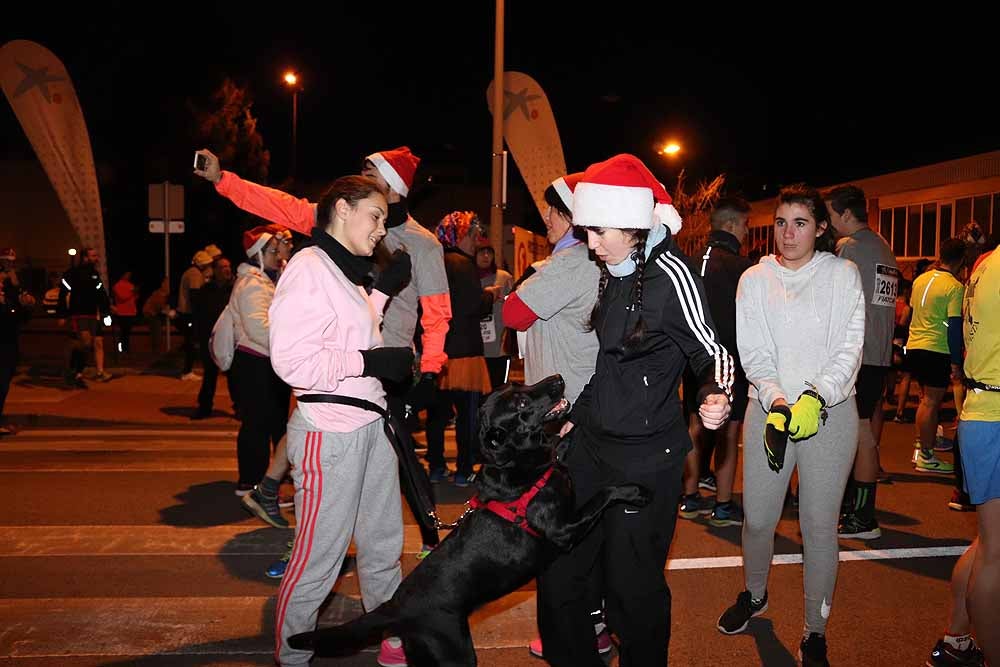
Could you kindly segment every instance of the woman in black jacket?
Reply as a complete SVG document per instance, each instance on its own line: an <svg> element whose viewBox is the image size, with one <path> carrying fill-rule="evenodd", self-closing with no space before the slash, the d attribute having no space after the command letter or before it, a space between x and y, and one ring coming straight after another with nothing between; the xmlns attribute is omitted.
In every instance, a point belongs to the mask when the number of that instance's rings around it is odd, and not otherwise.
<svg viewBox="0 0 1000 667"><path fill-rule="evenodd" d="M444 346L448 360L439 377L439 392L434 402L428 409L426 432L431 482L436 483L446 480L448 474L444 459L444 432L454 406L456 419L457 470L452 480L457 487L469 486L473 478L473 467L478 456L478 411L482 396L492 391L481 334L480 320L491 313L499 286L482 288L474 256L478 239L485 237L485 230L477 215L472 212L455 211L444 217L437 226L437 237L444 247L444 259L450 295L452 316Z"/></svg>
<svg viewBox="0 0 1000 667"><path fill-rule="evenodd" d="M578 506L608 484L639 483L654 491L651 504L644 508L612 507L585 540L546 569L538 584L538 616L546 660L554 666L603 666L595 648L590 613L593 599L605 599L607 624L620 640L621 666L667 665L671 596L663 575L674 526L685 456L692 447L677 389L684 366L689 363L699 380L699 412L706 428L716 429L728 418L733 371L731 357L717 339L699 279L671 237L680 227L680 219L662 185L634 155L620 155L589 167L574 193L574 224L587 228L589 246L602 265L599 295L591 320L601 342L595 373L576 403L561 434L573 433L565 458L573 479Z"/></svg>

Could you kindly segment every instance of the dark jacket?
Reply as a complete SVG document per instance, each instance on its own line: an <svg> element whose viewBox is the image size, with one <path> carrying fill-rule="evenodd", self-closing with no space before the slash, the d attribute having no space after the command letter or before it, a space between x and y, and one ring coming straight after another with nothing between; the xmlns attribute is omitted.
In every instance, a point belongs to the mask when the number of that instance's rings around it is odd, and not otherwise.
<svg viewBox="0 0 1000 667"><path fill-rule="evenodd" d="M682 461L691 444L678 393L679 380L686 365L690 364L700 383L699 400L711 393L730 393L732 379L731 358L726 350L718 345L700 277L669 235L651 251L643 273L642 315L646 328L645 336L635 350L625 350L624 341L637 321L639 313L629 308L638 273L622 278L610 277L599 301L595 326L600 344L595 373L579 398L569 420L584 430L586 439L599 444L600 455L611 463L627 468L633 465L652 467L674 465Z"/></svg>
<svg viewBox="0 0 1000 667"><path fill-rule="evenodd" d="M233 287L233 282L220 286L215 280L205 282L201 288L191 290L190 295L193 321L197 338L203 343L207 342L210 337L215 323L228 303Z"/></svg>
<svg viewBox="0 0 1000 667"><path fill-rule="evenodd" d="M483 356L484 352L480 324L480 320L492 312L493 298L482 289L477 267L474 259L457 248L451 247L444 250L444 261L450 295L452 315L445 343L445 351L449 359Z"/></svg>
<svg viewBox="0 0 1000 667"><path fill-rule="evenodd" d="M21 325L30 317L30 309L23 307L20 302L21 288L13 284L9 279L3 278L0 287L3 291L4 297L4 303L0 305L0 343L9 344L17 344Z"/></svg>
<svg viewBox="0 0 1000 667"><path fill-rule="evenodd" d="M742 377L742 369L740 365L736 343L736 294L739 281L744 271L753 266L753 262L739 254L740 244L734 235L724 231L714 230L710 233L706 247L700 258L694 262L702 279L713 322L720 341L733 357L737 373Z"/></svg>
<svg viewBox="0 0 1000 667"><path fill-rule="evenodd" d="M110 313L110 302L107 290L96 268L92 264L84 263L67 271L63 276L60 287L59 305L60 315L96 317L100 318Z"/></svg>

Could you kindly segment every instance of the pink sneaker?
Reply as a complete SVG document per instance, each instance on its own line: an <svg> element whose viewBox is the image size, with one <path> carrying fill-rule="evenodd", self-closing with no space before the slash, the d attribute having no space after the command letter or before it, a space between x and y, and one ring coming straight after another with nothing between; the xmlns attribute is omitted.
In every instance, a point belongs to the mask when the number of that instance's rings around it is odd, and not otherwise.
<svg viewBox="0 0 1000 667"><path fill-rule="evenodd" d="M612 641L609 633L607 629L603 629L596 635L595 639L597 651L601 654L605 654L611 651L612 645ZM534 656L538 658L543 658L542 640L537 637L529 643L529 652Z"/></svg>
<svg viewBox="0 0 1000 667"><path fill-rule="evenodd" d="M382 641L377 659L377 663L382 667L407 667L407 660L401 642L398 638L391 638ZM399 643L398 647L392 645L394 643Z"/></svg>

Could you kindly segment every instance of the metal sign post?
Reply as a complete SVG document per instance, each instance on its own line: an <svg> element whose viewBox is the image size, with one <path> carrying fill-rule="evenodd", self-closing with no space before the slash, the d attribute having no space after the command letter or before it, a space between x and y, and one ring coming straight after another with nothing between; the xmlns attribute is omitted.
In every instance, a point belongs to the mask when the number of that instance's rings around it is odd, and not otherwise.
<svg viewBox="0 0 1000 667"><path fill-rule="evenodd" d="M184 195L183 186L172 185L167 181L161 184L149 184L149 217L152 219L149 224L149 230L153 233L160 233L164 234L165 278L169 289L170 283L170 233L183 233L184 229L183 221L184 213L183 197ZM170 319L168 314L166 325L166 352L171 349L171 332Z"/></svg>

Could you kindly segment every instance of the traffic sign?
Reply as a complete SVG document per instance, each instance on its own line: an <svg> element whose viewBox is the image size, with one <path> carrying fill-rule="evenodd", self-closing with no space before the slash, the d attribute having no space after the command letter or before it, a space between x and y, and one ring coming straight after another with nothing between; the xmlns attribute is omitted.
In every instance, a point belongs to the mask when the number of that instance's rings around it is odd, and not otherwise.
<svg viewBox="0 0 1000 667"><path fill-rule="evenodd" d="M148 202L148 218L163 220L165 203L169 208L169 220L184 220L184 187L181 185L165 183L155 183L148 186L149 197ZM169 200L165 202L164 185L168 185Z"/></svg>
<svg viewBox="0 0 1000 667"><path fill-rule="evenodd" d="M183 220L171 220L169 226L169 234L175 234L184 233L185 229L185 225ZM149 231L152 233L164 233L164 225L163 220L149 220Z"/></svg>

